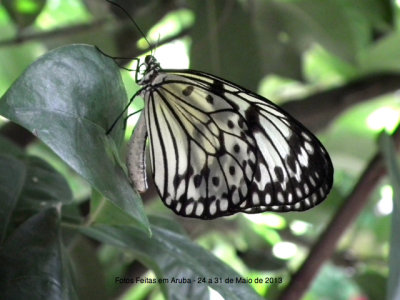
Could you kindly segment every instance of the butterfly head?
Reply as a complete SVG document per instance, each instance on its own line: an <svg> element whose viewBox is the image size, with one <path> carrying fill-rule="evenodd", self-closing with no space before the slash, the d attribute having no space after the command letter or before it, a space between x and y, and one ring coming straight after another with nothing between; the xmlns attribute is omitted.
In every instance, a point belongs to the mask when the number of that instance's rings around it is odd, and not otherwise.
<svg viewBox="0 0 400 300"><path fill-rule="evenodd" d="M159 63L154 56L150 55L146 55L144 63L140 65L139 69L144 69L142 73L142 77L137 80L138 84L142 85L146 85L152 82L155 77L156 77L158 73L161 68Z"/></svg>

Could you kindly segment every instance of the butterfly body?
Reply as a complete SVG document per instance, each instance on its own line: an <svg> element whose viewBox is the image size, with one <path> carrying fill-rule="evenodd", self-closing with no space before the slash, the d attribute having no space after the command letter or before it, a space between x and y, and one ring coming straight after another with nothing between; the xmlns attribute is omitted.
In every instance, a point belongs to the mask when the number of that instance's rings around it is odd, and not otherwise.
<svg viewBox="0 0 400 300"><path fill-rule="evenodd" d="M309 209L324 200L331 189L333 178L333 167L328 154L316 137L290 115L268 100L226 80L203 72L188 70L163 70L153 56L147 56L143 65L145 69L142 76L136 80L142 87L138 94L144 98L145 102L141 127L148 136L149 140L151 167L155 184L163 202L177 214L189 217L208 219L229 215L239 212L252 213L267 211L297 211ZM145 175L133 178L132 174L143 173L143 163L130 160L128 167L131 179L136 187ZM144 151L143 132L140 138L134 137L131 149L135 151Z"/></svg>

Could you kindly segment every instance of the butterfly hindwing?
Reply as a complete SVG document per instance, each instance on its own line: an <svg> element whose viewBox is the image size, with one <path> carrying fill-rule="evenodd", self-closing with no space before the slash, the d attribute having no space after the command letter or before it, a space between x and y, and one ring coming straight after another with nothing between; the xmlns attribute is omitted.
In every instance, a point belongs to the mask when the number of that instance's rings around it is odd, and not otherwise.
<svg viewBox="0 0 400 300"><path fill-rule="evenodd" d="M325 198L332 185L333 168L328 154L314 135L292 117L268 100L247 90L215 76L197 71L160 70L146 86L142 94L146 101L145 112L150 141L150 154L155 184L164 203L178 214L186 216L209 219L241 212L253 213L271 210L276 211L305 210L317 204Z"/></svg>

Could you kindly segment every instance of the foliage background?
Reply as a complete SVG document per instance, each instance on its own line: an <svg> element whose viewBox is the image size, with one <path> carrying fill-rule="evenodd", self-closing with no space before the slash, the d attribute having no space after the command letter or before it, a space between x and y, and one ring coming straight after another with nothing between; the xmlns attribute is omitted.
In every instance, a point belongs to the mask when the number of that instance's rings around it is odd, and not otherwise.
<svg viewBox="0 0 400 300"><path fill-rule="evenodd" d="M107 93L99 89L95 98L56 88L46 101L50 115L36 114L31 124L3 104L13 100L15 110L44 104L27 101L33 89L54 79L45 68L35 73L23 73L28 66L50 50L69 44L95 44L107 54L122 57L136 57L146 53L148 46L137 30L121 11L101 0L2 0L0 8L0 76L1 114L27 127L28 131L5 119L1 120L0 182L1 204L0 274L9 274L0 280L0 292L19 298L24 291L37 300L44 294L53 298L106 299L199 299L218 298L217 291L227 299L258 298L247 285L212 285L213 291L203 286L189 289L187 285L117 284L114 277L220 277L236 276L232 268L246 278L264 277L283 278L283 284L251 284L260 297L270 299L393 299L398 280L399 245L390 227L398 228L392 203L398 189L395 156L390 142L377 143L378 132L386 128L398 145L396 126L399 120L400 51L399 2L382 0L243 0L205 1L185 0L119 1L158 48L154 53L165 68L192 68L215 74L258 92L284 107L319 136L331 155L335 169L335 185L328 199L317 207L305 213L241 215L207 222L176 217L163 205L153 189L143 196L144 209L139 198L126 184L126 177L118 166L118 148L123 145L122 128L110 139L101 139L104 154L87 141L105 135L97 126L78 142L72 126L88 129L87 123L65 123L60 130L51 123L52 113L64 103L57 100L70 97L73 109L92 113L93 120L106 127L127 98L116 74L121 73L128 96L138 89L130 74L95 56L93 49L68 48L46 57L60 76L60 86L73 89L75 76L90 74L87 84L117 80ZM293 298L284 293L297 283L305 283L302 263L311 254L322 266L304 296L300 292ZM69 73L62 74L56 63L64 57L74 57L78 60ZM63 149L69 136L79 159L74 164ZM379 154L382 148L391 167L391 180L385 177ZM93 59L103 70L89 73L81 57ZM34 130L37 124L52 129L47 137ZM136 120L133 116L126 132L128 138ZM85 154L93 159L93 166L85 165ZM108 166L102 155L115 158ZM319 245L324 251L311 252L313 245ZM143 105L139 100L131 110L136 110ZM211 253L228 264L230 268L216 260ZM147 235L150 223L153 234L152 239ZM331 219L346 222L329 224ZM351 206L339 209L348 202Z"/></svg>

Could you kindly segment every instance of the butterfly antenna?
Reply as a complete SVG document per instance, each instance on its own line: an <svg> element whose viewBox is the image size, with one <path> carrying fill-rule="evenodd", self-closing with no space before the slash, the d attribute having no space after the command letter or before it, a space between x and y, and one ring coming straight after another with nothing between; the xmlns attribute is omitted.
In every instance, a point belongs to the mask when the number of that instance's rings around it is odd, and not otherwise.
<svg viewBox="0 0 400 300"><path fill-rule="evenodd" d="M113 56L109 55L101 50L100 48L95 45L95 49L101 53L103 55L114 60L114 61L119 59L124 60L132 60L136 61L137 65L139 64L140 59L138 58L121 57ZM127 68L123 66L122 66L116 62L118 66L122 69L129 71L137 71L137 68L136 70L134 69Z"/></svg>
<svg viewBox="0 0 400 300"><path fill-rule="evenodd" d="M157 42L155 48L154 46L155 51L154 49L154 55L155 55L156 48L157 50L160 43L160 38L161 40L160 34L158 34ZM151 53L152 54L153 56L153 53Z"/></svg>
<svg viewBox="0 0 400 300"><path fill-rule="evenodd" d="M138 25L125 9L120 5L112 1L108 0L106 0L106 1L122 10L126 16L127 16L137 29L143 37L148 44L151 50L153 48L151 44L146 37L146 36Z"/></svg>

